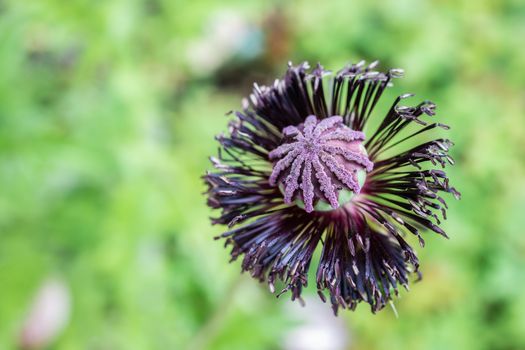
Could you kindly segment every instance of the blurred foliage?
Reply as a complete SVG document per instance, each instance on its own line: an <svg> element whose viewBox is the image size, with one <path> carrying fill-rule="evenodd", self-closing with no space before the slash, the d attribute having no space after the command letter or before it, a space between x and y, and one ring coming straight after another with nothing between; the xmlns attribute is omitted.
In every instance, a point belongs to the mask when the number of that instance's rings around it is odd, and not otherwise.
<svg viewBox="0 0 525 350"><path fill-rule="evenodd" d="M437 102L439 120L453 127L448 136L456 142L453 153L458 165L450 170L451 179L464 196L460 202L450 202L450 217L444 226L451 240L427 233L427 248L418 250L425 278L395 302L400 318L396 319L390 309L373 316L366 306L341 314L351 335L352 349L525 349L525 273L525 236L523 232L525 205L525 5L524 1L411 0L333 1L296 0L285 2L142 0L92 2L83 0L0 1L0 349L14 349L34 291L48 275L59 275L70 285L73 303L70 324L50 348L62 349L278 349L286 332L296 324L285 308L286 298L276 299L248 276L239 277L239 263L228 264L228 252L213 238L222 228L210 226L200 177L210 166L206 157L217 152L214 135L226 129L225 111L236 108L254 80L269 82L284 71L286 60L320 62L334 70L349 61L380 59L383 67L403 67L407 73L386 95L387 100L407 91ZM195 43L214 32L213 19L226 10L249 23L248 47L233 48L244 55L232 54L210 68L191 55ZM218 47L202 58L214 58L225 45L219 39L207 40Z"/></svg>

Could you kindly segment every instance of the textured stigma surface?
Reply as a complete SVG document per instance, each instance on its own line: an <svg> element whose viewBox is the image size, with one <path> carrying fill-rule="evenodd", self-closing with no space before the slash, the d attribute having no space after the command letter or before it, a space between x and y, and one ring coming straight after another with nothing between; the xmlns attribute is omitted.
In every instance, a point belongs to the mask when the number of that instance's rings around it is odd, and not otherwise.
<svg viewBox="0 0 525 350"><path fill-rule="evenodd" d="M345 187L357 194L361 191L357 176L358 170L363 168L371 172L373 164L368 158L365 151L359 149L364 138L364 133L352 130L342 123L343 119L339 116L334 116L318 121L316 117L312 115L307 117L305 123L298 126L288 126L283 129L283 138L291 138L291 142L285 143L269 153L270 160L279 160L275 163L269 180L271 185L275 185L280 177L284 188L284 202L290 204L297 190L301 190L300 200L304 201L304 207L307 212L313 212L315 197L324 199L336 210L339 206L339 190Z"/></svg>

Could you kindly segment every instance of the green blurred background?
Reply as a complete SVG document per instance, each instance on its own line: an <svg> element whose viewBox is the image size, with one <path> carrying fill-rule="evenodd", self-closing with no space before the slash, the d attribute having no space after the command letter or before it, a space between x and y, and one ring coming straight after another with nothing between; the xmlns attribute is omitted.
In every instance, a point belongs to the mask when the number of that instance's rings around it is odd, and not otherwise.
<svg viewBox="0 0 525 350"><path fill-rule="evenodd" d="M152 0L106 1L69 0L2 1L0 10L0 349L392 349L525 349L525 218L525 2L521 1L471 0L274 1ZM333 319L328 306L318 306L313 285L307 292L307 307L302 309L284 297L276 300L264 286L239 273L239 263L228 264L228 251L211 238L222 230L209 224L201 175L210 167L207 158L218 150L213 135L226 130L225 112L238 107L254 81L269 83L284 72L288 60L318 62L333 70L362 59L381 61L382 68L404 68L407 75L385 94L386 102L407 91L437 103L439 120L450 125L457 165L449 170L453 183L463 194L461 202L450 199L449 219L443 226L452 239L426 233L427 248L418 248L424 279L395 301L399 319L389 307L373 316L366 305Z"/></svg>

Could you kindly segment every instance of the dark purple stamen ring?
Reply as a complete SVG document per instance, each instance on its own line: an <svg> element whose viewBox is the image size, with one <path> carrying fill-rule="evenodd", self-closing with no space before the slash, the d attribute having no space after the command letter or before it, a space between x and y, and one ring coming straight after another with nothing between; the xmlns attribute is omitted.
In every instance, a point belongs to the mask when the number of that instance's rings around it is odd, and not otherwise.
<svg viewBox="0 0 525 350"><path fill-rule="evenodd" d="M411 272L420 277L418 257L405 238L411 233L423 247L425 230L448 236L439 224L446 218L446 193L458 198L460 194L450 183L444 168L454 163L448 152L453 143L446 139L429 137L432 131L449 128L444 124L426 121L435 116L435 105L428 100L409 107L401 104L410 94L400 95L385 113L377 127L371 128L368 122L373 116L380 117L374 108L392 80L402 75L402 70L376 71L377 61L367 66L361 62L343 68L330 79L324 78L330 74L319 65L311 71L307 63L289 67L284 77L268 87L255 85L253 93L244 102L242 111L235 112L228 133L217 137L220 147L218 156L212 159L215 170L203 176L207 185L208 205L221 213L211 221L215 224L227 225L227 231L216 238L224 238L231 247L232 260L242 257L242 269L261 281L266 281L273 293L277 280L285 285L278 295L290 290L292 300L301 299L316 247L323 246L316 273L316 285L322 301L329 300L335 313L341 308L354 309L361 301L370 304L372 312L380 310L397 295L399 286L408 287ZM415 138L423 138L417 146L406 147L406 141ZM358 193L342 206L341 198L354 191ZM319 206L325 202L330 212L320 214ZM359 182L359 173L367 175L364 182Z"/></svg>

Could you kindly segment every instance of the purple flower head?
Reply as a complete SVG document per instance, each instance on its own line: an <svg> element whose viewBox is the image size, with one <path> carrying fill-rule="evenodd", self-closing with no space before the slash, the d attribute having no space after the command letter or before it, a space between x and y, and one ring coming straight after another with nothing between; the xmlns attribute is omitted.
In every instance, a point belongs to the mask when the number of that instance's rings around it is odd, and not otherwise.
<svg viewBox="0 0 525 350"><path fill-rule="evenodd" d="M442 194L449 193L459 199L459 193L450 184L445 172L435 167L454 163L448 152L452 144L448 139L429 140L412 147L404 146L408 141L436 128L449 129L444 124L428 122L424 119L434 116L435 105L428 100L412 107L400 105L401 101L413 95L399 96L375 128L368 123L380 98L393 79L402 75L402 70L393 69L387 72L374 71L377 61L367 66L361 62L346 67L333 76L319 65L309 73L308 63L289 67L284 77L269 87L256 85L248 101L244 99L242 112L236 112L228 133L217 138L221 146L218 157L211 159L216 170L205 175L209 207L222 210L212 223L228 225L228 230L221 235L232 248L232 261L242 256L242 269L261 281L266 281L273 293L277 282L284 285L279 295L291 290L292 300L301 298L314 252L318 246L322 247L316 274L316 282L319 295L325 302L327 292L335 314L341 308L354 309L361 300L370 303L373 312L380 310L397 294L399 285L408 288L409 274L414 272L419 276L417 255L405 239L407 233L415 235L423 247L422 231L429 230L447 237L440 226L440 217L445 218L447 206Z"/></svg>

